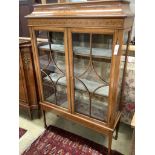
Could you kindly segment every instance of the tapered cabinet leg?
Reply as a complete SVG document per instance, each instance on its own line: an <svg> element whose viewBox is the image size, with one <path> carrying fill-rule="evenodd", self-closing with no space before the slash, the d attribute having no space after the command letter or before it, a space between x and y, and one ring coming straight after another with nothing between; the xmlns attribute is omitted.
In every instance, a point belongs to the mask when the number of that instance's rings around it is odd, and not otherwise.
<svg viewBox="0 0 155 155"><path fill-rule="evenodd" d="M109 134L108 139L108 155L111 155L111 150L112 142L112 138L113 134Z"/></svg>
<svg viewBox="0 0 155 155"><path fill-rule="evenodd" d="M46 114L44 109L43 111L43 117L44 123L44 127L47 128L46 119Z"/></svg>
<svg viewBox="0 0 155 155"><path fill-rule="evenodd" d="M119 121L116 127L116 132L115 139L116 141L118 137L118 133L120 125L120 121Z"/></svg>
<svg viewBox="0 0 155 155"><path fill-rule="evenodd" d="M33 119L32 114L32 110L30 108L28 111L30 119L32 120Z"/></svg>

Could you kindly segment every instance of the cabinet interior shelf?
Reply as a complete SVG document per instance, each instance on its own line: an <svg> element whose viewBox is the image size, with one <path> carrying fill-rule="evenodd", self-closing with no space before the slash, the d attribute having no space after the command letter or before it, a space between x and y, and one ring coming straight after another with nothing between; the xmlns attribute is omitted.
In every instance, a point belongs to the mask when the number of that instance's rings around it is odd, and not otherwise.
<svg viewBox="0 0 155 155"><path fill-rule="evenodd" d="M85 79L80 79L86 86L88 89L90 93L94 93L93 92L97 87L101 86L101 84L94 81L92 81ZM97 90L96 90L94 94L96 95L108 97L109 91L109 86L104 86L102 87ZM76 81L78 82L75 82L75 90L79 90L87 92L86 91L86 90L84 86L83 87L82 83L77 80ZM55 84L56 80L57 82L57 80L61 75L56 73L52 73L49 75ZM61 85L66 86L66 77L63 77L58 80L58 84ZM44 80L48 81L49 82L51 81L49 77L47 76L43 78L45 79Z"/></svg>
<svg viewBox="0 0 155 155"><path fill-rule="evenodd" d="M96 58L100 58L111 59L112 55L112 49L100 48L92 48L92 57ZM73 46L73 51L75 55L83 56L86 57L90 57L90 48L87 47ZM62 53L64 53L65 49L64 51L64 45L60 44L51 44L51 50L55 52ZM50 51L50 49L49 44L45 44L47 45L40 45L39 48L41 50Z"/></svg>

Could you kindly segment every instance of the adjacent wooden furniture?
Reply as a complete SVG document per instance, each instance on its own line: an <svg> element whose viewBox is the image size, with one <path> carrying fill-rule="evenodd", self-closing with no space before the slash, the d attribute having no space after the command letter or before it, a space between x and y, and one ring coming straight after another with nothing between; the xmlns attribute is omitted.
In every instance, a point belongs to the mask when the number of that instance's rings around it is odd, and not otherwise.
<svg viewBox="0 0 155 155"><path fill-rule="evenodd" d="M19 69L19 104L21 108L23 108L27 109L30 117L32 120L32 111L33 109L37 109L39 115L39 108L37 92L35 76L34 70L34 66L32 54L31 41L26 40L24 39L20 39L19 42L19 64L20 68Z"/></svg>
<svg viewBox="0 0 155 155"><path fill-rule="evenodd" d="M112 139L114 131L116 130L116 134L115 138L117 138L120 116L121 118L121 112L119 108L119 103L121 98L123 75L127 58L133 19L133 15L130 11L129 6L129 2L125 1L108 0L106 1L75 3L66 3L42 5L36 5L32 14L28 15L28 24L30 32L33 50L39 95L40 104L44 115L44 122L46 127L46 122L45 111L52 111L68 119L73 120L108 136L109 140L108 145L108 154L110 154ZM37 45L37 39L42 37L43 42ZM125 45L122 51L122 45Z"/></svg>

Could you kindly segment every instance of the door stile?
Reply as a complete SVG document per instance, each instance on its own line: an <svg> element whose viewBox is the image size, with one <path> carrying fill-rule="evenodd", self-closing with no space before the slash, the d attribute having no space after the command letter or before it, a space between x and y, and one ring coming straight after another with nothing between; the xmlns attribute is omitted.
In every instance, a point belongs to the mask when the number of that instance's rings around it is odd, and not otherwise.
<svg viewBox="0 0 155 155"><path fill-rule="evenodd" d="M43 101L44 97L43 96L42 82L41 78L40 69L38 57L37 40L35 34L35 30L34 29L30 27L29 29L30 33L31 40L32 46L32 51L34 59L34 62L36 62L34 66L35 66L35 71L37 76L38 75L36 79L37 79L37 83L39 94L39 101Z"/></svg>
<svg viewBox="0 0 155 155"><path fill-rule="evenodd" d="M67 38L68 34L68 30L69 29L65 28L64 35L64 39L65 53L65 58L66 70L66 74L67 88L67 92L68 106L68 110L71 114L72 112L72 107L71 102L72 104L71 99L71 93L70 78L70 69L69 56L70 54L69 53L69 49L68 36Z"/></svg>
<svg viewBox="0 0 155 155"><path fill-rule="evenodd" d="M110 84L109 105L110 105L108 115L109 113L109 119L108 121L109 127L113 127L115 120L116 115L115 111L117 103L117 98L118 86L119 78L120 68L119 70L121 58L122 52L121 48L123 43L123 30L116 30L115 35L114 42L112 57L112 63L111 67L112 65L110 76ZM117 54L114 54L114 49L116 44L120 45L119 46L119 49Z"/></svg>
<svg viewBox="0 0 155 155"><path fill-rule="evenodd" d="M69 51L68 49L69 53L69 58L70 72L70 89L71 95L70 93L71 97L71 109L72 107L71 111L74 115L75 110L74 99L74 92L75 94L74 87L74 74L73 76L74 72L74 68L73 57L73 53L72 48L73 50L72 41L72 35L71 30L72 29L68 28L68 34L67 32L68 36L68 47Z"/></svg>
<svg viewBox="0 0 155 155"><path fill-rule="evenodd" d="M107 123L110 124L111 118L111 114L113 110L111 109L114 107L111 106L112 102L112 97L113 89L113 85L112 85L114 78L113 80L114 72L115 69L113 68L115 67L114 62L115 60L113 56L114 48L116 44L117 40L117 37L118 33L116 29L113 36L112 54L111 64L110 73L110 78L109 91L108 104L109 102L108 111L108 119Z"/></svg>

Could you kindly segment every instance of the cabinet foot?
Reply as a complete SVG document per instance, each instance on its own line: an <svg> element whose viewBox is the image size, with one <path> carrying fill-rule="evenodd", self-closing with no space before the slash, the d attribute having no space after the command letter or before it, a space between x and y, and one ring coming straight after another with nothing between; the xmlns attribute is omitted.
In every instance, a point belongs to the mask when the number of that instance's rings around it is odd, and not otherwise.
<svg viewBox="0 0 155 155"><path fill-rule="evenodd" d="M116 127L116 133L114 137L114 138L116 141L118 137L118 133L120 125L120 119Z"/></svg>
<svg viewBox="0 0 155 155"><path fill-rule="evenodd" d="M32 114L32 110L30 108L28 111L30 119L32 120L33 119Z"/></svg>
<svg viewBox="0 0 155 155"><path fill-rule="evenodd" d="M44 123L44 127L47 128L46 119L46 114L44 109L43 111L43 115Z"/></svg>
<svg viewBox="0 0 155 155"><path fill-rule="evenodd" d="M108 137L108 155L111 155L111 151L112 141L112 135L111 133Z"/></svg>

